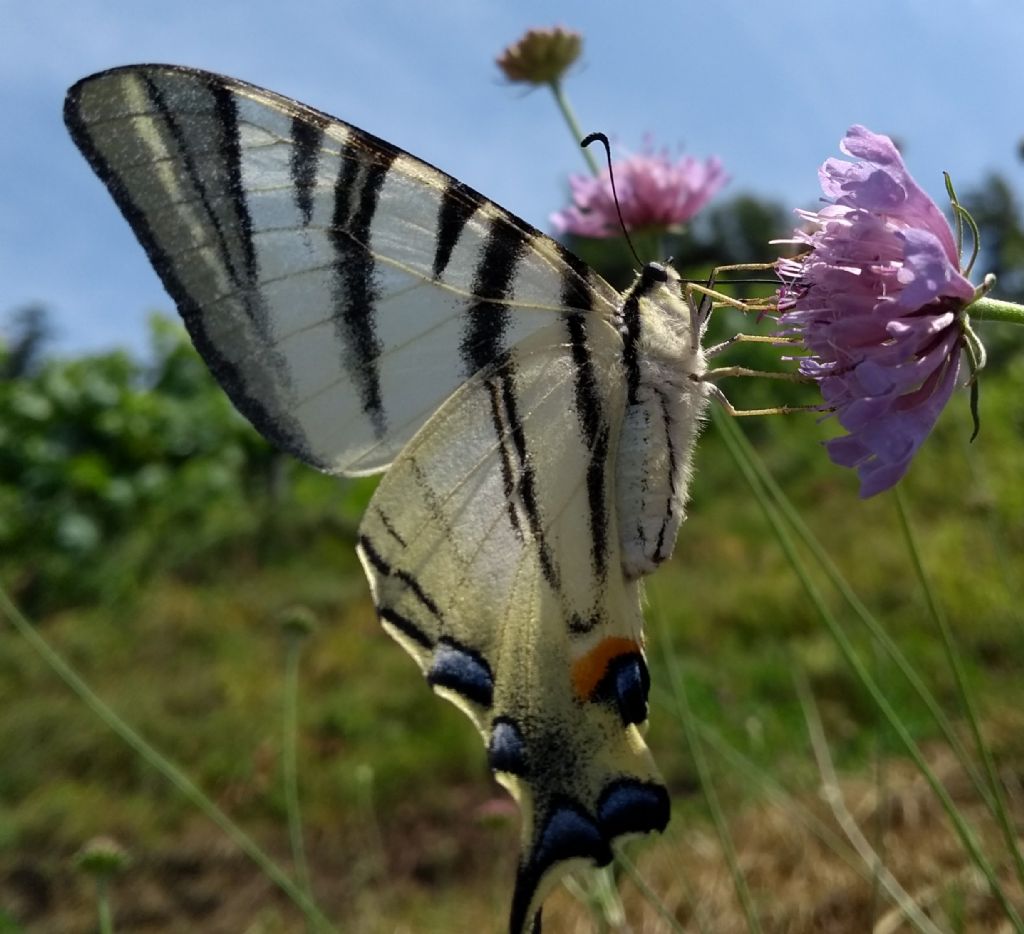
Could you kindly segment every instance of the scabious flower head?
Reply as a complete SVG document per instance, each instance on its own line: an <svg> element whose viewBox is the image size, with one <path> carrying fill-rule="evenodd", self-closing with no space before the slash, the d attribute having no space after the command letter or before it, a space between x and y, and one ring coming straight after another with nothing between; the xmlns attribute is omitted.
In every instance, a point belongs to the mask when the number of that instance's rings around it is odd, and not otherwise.
<svg viewBox="0 0 1024 934"><path fill-rule="evenodd" d="M849 434L825 442L834 463L857 469L864 499L893 486L904 473L952 394L960 368L964 343L963 310L975 297L975 289L960 272L957 244L941 211L911 177L890 138L853 125L839 147L856 162L828 158L818 173L828 205L817 212L798 211L810 229L797 231L792 242L810 248L798 258L780 260L776 266L784 285L779 294L781 333L799 337L811 354L800 359L800 372L817 380L824 400Z"/></svg>
<svg viewBox="0 0 1024 934"><path fill-rule="evenodd" d="M703 163L690 155L673 160L666 151L656 153L648 151L612 164L624 225L630 230L677 228L692 219L728 180L720 161L714 156ZM570 176L571 205L550 217L557 231L598 238L620 235L620 227L608 169L595 176Z"/></svg>
<svg viewBox="0 0 1024 934"><path fill-rule="evenodd" d="M510 81L542 85L557 81L578 57L582 47L581 34L558 26L546 29L530 29L518 40L503 51L496 63Z"/></svg>
<svg viewBox="0 0 1024 934"><path fill-rule="evenodd" d="M126 850L115 839L104 836L100 836L91 839L82 847L76 858L76 865L84 871L98 878L106 878L124 870L129 864L131 860Z"/></svg>
<svg viewBox="0 0 1024 934"><path fill-rule="evenodd" d="M302 642L305 638L313 634L316 629L316 619L312 611L302 605L297 605L288 608L281 612L278 617L279 624L286 640L290 643L295 644Z"/></svg>

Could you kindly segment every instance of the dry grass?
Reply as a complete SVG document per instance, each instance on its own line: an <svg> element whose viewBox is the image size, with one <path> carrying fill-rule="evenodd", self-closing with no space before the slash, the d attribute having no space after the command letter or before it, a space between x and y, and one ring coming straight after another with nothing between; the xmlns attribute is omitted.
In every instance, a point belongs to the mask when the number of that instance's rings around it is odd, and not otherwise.
<svg viewBox="0 0 1024 934"><path fill-rule="evenodd" d="M471 931L475 934L503 931L514 833L511 822L485 820L466 826L465 809L479 792L469 788L448 814L407 815L385 836L376 866L351 854L367 852L364 841L312 833L309 849L318 899L341 931L374 934ZM750 805L733 818L731 827L741 866L753 894L764 934L891 934L912 929L872 879L867 867L816 838L787 808ZM197 817L172 840L137 856L132 867L114 889L117 930L136 932L276 933L305 930L299 914L250 863ZM1011 930L982 878L971 865L930 789L911 764L887 761L881 776L855 776L842 780L842 799L889 869L941 932L998 932ZM748 931L717 841L708 826L678 826L663 840L645 850L638 862L644 879L685 931L734 934ZM90 885L73 871L70 854L35 860L23 853L17 864L7 864L0 880L0 904L26 922L26 931L86 934L96 929ZM929 752L930 763L1001 869L1001 877L1013 902L1024 911L1024 895L1011 876L999 834L958 763L938 747ZM595 931L594 921L564 889L557 890L545 907L545 931L585 934ZM627 879L621 886L628 924L611 930L642 934L668 931L668 925ZM1016 825L1024 825L1020 762L1002 762ZM812 793L794 802L839 832L826 800ZM286 843L279 829L269 828L264 842L286 864Z"/></svg>
<svg viewBox="0 0 1024 934"><path fill-rule="evenodd" d="M731 822L740 864L755 899L763 934L892 934L913 929L875 883L863 863L840 854L807 831L791 812L775 806L750 807ZM981 874L972 866L929 786L910 763L886 762L881 779L864 775L843 780L841 790L845 804L890 871L942 932L996 932L1012 930ZM716 838L708 828L678 831L674 842L649 849L639 864L643 877L684 930L737 934L749 931ZM1024 910L1024 894L1012 875L1001 836L959 764L943 749L933 749L929 756L931 765L1000 868L1002 882L1017 910ZM628 881L622 891L631 934L666 931L669 927ZM559 894L544 913L552 931L576 934L595 930L569 898ZM1024 826L1024 800L1019 793L1022 771L1019 764L1004 767L1004 779L1012 791L1011 804L1017 827ZM839 833L839 829L821 795L799 801Z"/></svg>

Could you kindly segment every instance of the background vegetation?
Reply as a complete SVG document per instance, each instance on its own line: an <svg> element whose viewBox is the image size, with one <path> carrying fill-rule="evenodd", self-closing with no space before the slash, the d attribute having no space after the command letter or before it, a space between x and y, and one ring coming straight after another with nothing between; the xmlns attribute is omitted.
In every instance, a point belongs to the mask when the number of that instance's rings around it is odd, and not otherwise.
<svg viewBox="0 0 1024 934"><path fill-rule="evenodd" d="M281 768L285 639L280 614L295 603L310 607L319 623L302 648L299 755L307 849L317 900L342 931L499 931L514 870L517 815L486 770L478 738L462 714L432 697L411 661L379 630L353 548L355 529L375 482L325 478L273 452L231 408L174 322L153 318L151 354L143 361L119 352L63 360L48 356L45 312L26 308L11 316L0 365L0 581L37 627L113 708L166 753L281 862L290 865ZM808 712L793 673L804 673L833 755L888 864L910 881L946 930L992 930L991 905L894 737L827 634L715 426L701 440L691 509L674 557L648 588L654 706L649 740L676 800L671 833L641 852L644 877L679 922L719 932L746 928L698 790L700 783L671 684L675 665L683 671L693 716L708 740L709 765L765 930L863 931L888 917L875 882L838 870L840 848L801 833L780 803L829 818L816 794L823 776L808 747ZM133 858L113 893L117 927L126 930L284 931L301 929L300 913L228 841L73 696L23 639L0 626L0 931L92 931L96 925L90 883L75 867L75 854L97 834L115 838ZM1024 610L1024 490L1019 481L1024 420L1024 355L1018 335L992 331L982 390L982 434L973 445L965 395L951 406L903 485L923 555L981 705L985 733L1019 817L1024 773ZM830 465L818 443L835 429L809 415L744 423L745 433L857 593L885 625L957 723L961 717L950 671L903 541L893 497L857 501L855 477ZM684 268L699 274L711 260L756 261L790 223L777 206L742 196L710 213L675 252ZM1006 299L1024 290L1024 236L1010 187L993 177L968 196L987 239L984 268L1001 273ZM902 717L952 789L962 778L921 704L824 580L828 600ZM590 930L589 914L564 893L550 906L553 930ZM667 929L631 885L623 886L639 931ZM766 389L760 384L726 388L735 403L764 405ZM625 275L628 261L607 253L590 258ZM997 864L1005 866L1006 850L978 823ZM745 348L735 359L757 366L759 355ZM976 803L966 791L958 800L970 816Z"/></svg>

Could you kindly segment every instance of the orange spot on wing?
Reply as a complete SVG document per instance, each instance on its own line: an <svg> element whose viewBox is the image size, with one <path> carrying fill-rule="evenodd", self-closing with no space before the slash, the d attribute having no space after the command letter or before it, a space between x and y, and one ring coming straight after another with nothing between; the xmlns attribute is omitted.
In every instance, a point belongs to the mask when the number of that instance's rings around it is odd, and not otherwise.
<svg viewBox="0 0 1024 934"><path fill-rule="evenodd" d="M610 637L601 641L583 656L572 664L572 681L575 694L581 700L589 700L613 660L623 655L641 653L641 648L636 641L622 637Z"/></svg>

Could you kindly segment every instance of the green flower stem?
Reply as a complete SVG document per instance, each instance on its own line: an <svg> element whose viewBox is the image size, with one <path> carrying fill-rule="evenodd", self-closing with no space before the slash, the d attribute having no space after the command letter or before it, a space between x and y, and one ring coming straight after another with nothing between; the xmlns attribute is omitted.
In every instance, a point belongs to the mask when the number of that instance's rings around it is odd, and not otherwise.
<svg viewBox="0 0 1024 934"><path fill-rule="evenodd" d="M101 877L96 879L96 888L98 915L98 928L99 934L113 934L114 930L112 913L109 896L108 882L106 878Z"/></svg>
<svg viewBox="0 0 1024 934"><path fill-rule="evenodd" d="M970 304L966 310L973 321L989 321L1020 324L1024 326L1024 306L1011 302L987 297L983 297Z"/></svg>
<svg viewBox="0 0 1024 934"><path fill-rule="evenodd" d="M4 590L0 588L0 609L15 630L23 637L42 659L96 716L150 766L172 783L183 795L215 824L310 918L327 931L336 931L327 918L286 873L191 780L183 770L155 748L103 701L92 690L71 666L48 643L12 603Z"/></svg>
<svg viewBox="0 0 1024 934"><path fill-rule="evenodd" d="M313 903L310 876L305 852L298 787L297 747L298 725L298 700L299 666L301 651L301 639L289 636L286 647L283 707L283 744L282 765L285 803L291 850L296 880L306 897ZM311 918L308 927L315 928Z"/></svg>
<svg viewBox="0 0 1024 934"><path fill-rule="evenodd" d="M750 934L761 934L761 928L756 910L738 859L725 816L718 799L688 697L682 670L673 653L668 652L665 656L670 677L671 689L677 705L677 711L698 775L699 783L719 839ZM661 627L660 640L663 644L668 645L668 635L663 620L658 619Z"/></svg>
<svg viewBox="0 0 1024 934"><path fill-rule="evenodd" d="M956 731L934 696L913 666L887 631L874 617L852 589L828 554L811 532L762 463L753 447L733 419L715 417L716 422L728 436L727 443L735 442L739 454L772 500L784 519L815 558L822 570L876 642L896 665L926 707L978 792L991 811L994 805L986 782L978 771Z"/></svg>
<svg viewBox="0 0 1024 934"><path fill-rule="evenodd" d="M905 725L861 659L849 637L829 608L800 556L781 514L761 481L762 465L754 466L753 454L745 450L737 438L742 432L725 413L716 408L712 412L713 421L722 429L722 437L739 470L748 483L789 562L819 616L825 624L848 665L886 720L941 804L970 858L984 876L992 893L1016 932L1024 934L1024 924L1000 883L994 868L982 850L975 834L928 763Z"/></svg>
<svg viewBox="0 0 1024 934"><path fill-rule="evenodd" d="M600 171L599 165L592 153L588 150L579 146L585 135L581 132L578 122L561 85L560 81L556 79L549 83L550 88L561 113L567 124L576 144L587 164L589 169L593 175L597 176Z"/></svg>
<svg viewBox="0 0 1024 934"><path fill-rule="evenodd" d="M940 633L946 656L954 675L961 703L971 730L972 737L984 767L994 799L994 815L1002 830L1007 847L1013 858L1018 878L1024 885L1024 859L1008 809L1002 785L989 747L982 735L974 697L947 618L928 577L910 520L904 496L898 483L893 490L902 531L933 620Z"/></svg>

